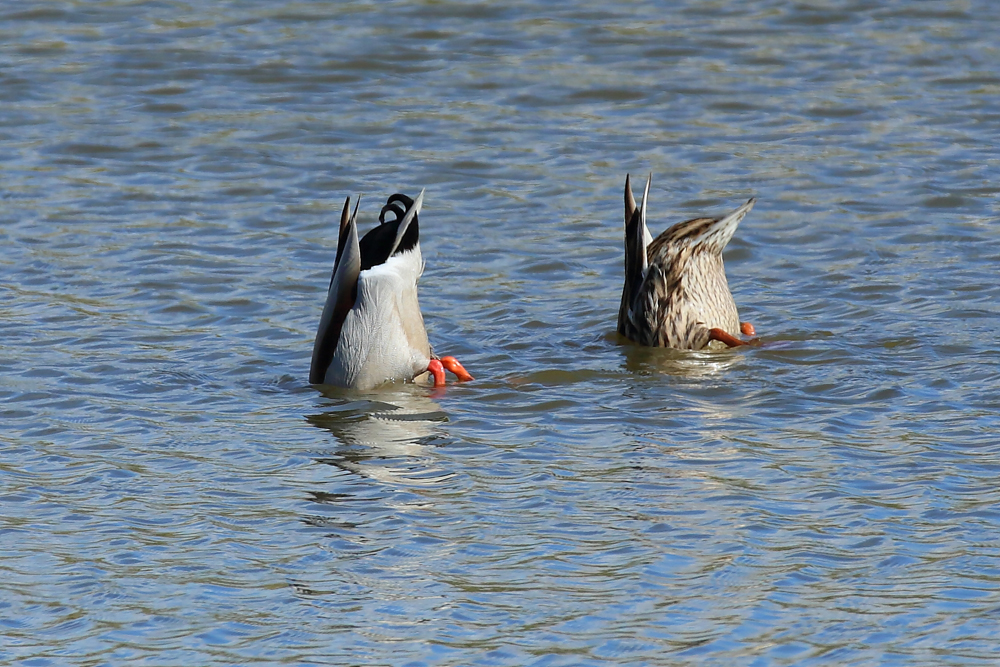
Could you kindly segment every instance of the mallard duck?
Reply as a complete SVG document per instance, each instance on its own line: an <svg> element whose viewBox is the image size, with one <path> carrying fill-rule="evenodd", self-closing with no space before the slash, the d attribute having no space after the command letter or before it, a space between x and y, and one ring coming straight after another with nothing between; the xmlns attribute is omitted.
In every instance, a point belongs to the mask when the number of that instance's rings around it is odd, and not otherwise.
<svg viewBox="0 0 1000 667"><path fill-rule="evenodd" d="M618 319L618 332L634 342L648 346L684 349L703 349L715 340L731 347L748 344L739 338L740 333L754 335L753 325L740 323L736 306L728 286L723 263L722 252L742 219L755 204L754 198L722 218L698 218L675 224L653 240L646 226L646 213L651 173L640 206L636 206L628 174L625 183L625 279Z"/></svg>
<svg viewBox="0 0 1000 667"><path fill-rule="evenodd" d="M359 241L356 221L360 196L352 214L348 196L341 216L338 248L327 297L314 343L309 382L364 390L391 381L410 381L428 372L433 376L435 386L444 386L446 368L462 380L473 379L454 357L438 357L431 351L418 301L417 282L424 268L419 242L418 216L424 194L423 189L416 199L397 193L389 197L379 216L380 224L365 234ZM394 217L387 221L386 214Z"/></svg>

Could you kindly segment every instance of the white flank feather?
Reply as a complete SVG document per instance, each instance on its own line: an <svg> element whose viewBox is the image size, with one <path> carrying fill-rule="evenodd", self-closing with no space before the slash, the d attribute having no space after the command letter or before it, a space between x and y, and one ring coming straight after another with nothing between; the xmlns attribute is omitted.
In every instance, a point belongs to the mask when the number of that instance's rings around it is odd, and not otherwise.
<svg viewBox="0 0 1000 667"><path fill-rule="evenodd" d="M430 350L417 295L417 281L423 271L422 255L418 244L410 250L394 255L382 264L360 272L356 302L345 318L336 352L325 376L325 383L366 390L388 381L407 381L426 371L430 358Z"/></svg>

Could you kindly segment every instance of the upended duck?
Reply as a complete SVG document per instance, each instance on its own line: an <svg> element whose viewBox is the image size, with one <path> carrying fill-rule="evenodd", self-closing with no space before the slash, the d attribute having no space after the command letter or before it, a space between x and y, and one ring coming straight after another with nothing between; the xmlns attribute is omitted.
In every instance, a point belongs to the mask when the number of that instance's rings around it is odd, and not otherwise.
<svg viewBox="0 0 1000 667"><path fill-rule="evenodd" d="M411 381L428 372L433 376L435 386L444 386L446 368L462 380L473 380L471 376L454 357L438 357L431 351L418 301L417 282L424 268L419 242L418 216L424 193L423 189L416 199L397 193L389 197L379 216L380 224L368 232L359 240L356 220L360 196L352 214L348 196L341 217L337 252L327 297L314 343L309 382L365 390L391 381Z"/></svg>
<svg viewBox="0 0 1000 667"><path fill-rule="evenodd" d="M748 344L739 338L739 334L754 335L754 327L748 323L740 323L736 306L728 286L723 263L722 253L741 221L754 205L754 198L722 218L697 218L673 225L654 240L646 227L646 215L651 173L638 208L635 203L628 174L625 183L625 279L618 319L618 332L632 341L647 346L702 350L714 340L731 347Z"/></svg>

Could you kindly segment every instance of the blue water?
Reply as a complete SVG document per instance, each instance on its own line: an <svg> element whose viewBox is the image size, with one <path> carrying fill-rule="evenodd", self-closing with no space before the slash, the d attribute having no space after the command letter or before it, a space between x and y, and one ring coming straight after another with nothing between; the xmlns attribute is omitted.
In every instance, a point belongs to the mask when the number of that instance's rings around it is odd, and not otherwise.
<svg viewBox="0 0 1000 667"><path fill-rule="evenodd" d="M739 3L233 3L81 2L0 5L0 663L15 665L883 665L994 665L999 650L1000 366L996 352L1000 198L1000 15L988 1L781 3ZM312 342L328 283L343 197L364 192L361 230L373 225L385 196L428 188L421 220L421 302L434 350L459 357L477 380L440 391L406 384L364 394L318 390L306 383ZM762 345L733 351L685 352L636 348L614 334L622 277L622 187L628 171L641 182L652 171L649 223L654 234L687 217L722 214L754 195L759 200L725 253L729 279L742 319L755 323Z"/></svg>

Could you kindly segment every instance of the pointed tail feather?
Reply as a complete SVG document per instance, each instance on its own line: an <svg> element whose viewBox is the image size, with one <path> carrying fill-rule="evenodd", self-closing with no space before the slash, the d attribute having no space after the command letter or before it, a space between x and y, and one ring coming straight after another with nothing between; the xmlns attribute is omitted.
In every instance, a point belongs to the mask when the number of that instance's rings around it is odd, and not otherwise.
<svg viewBox="0 0 1000 667"><path fill-rule="evenodd" d="M331 286L346 243L348 231L348 224L353 221L356 226L356 220L358 209L362 195L359 194L353 213L349 214L350 210L349 206L350 202L350 196L346 198L344 207L341 216L338 239L337 253L334 265L333 273L331 276Z"/></svg>
<svg viewBox="0 0 1000 667"><path fill-rule="evenodd" d="M644 244L644 258L645 256L645 250L653 240L646 223L646 216L648 197L651 180L651 172L647 178L647 182L644 189L643 198L640 207L640 213L642 233Z"/></svg>
<svg viewBox="0 0 1000 667"><path fill-rule="evenodd" d="M624 201L625 207L624 224L627 226L631 220L633 215L636 211L637 207L632 191L630 179L630 174L626 174Z"/></svg>
<svg viewBox="0 0 1000 667"><path fill-rule="evenodd" d="M351 198L347 195L344 205L341 216L339 228L339 234L338 238L343 237L346 228L350 217L350 204ZM359 197L359 203L360 201L360 195ZM339 248L339 241L338 246Z"/></svg>
<svg viewBox="0 0 1000 667"><path fill-rule="evenodd" d="M689 241L693 247L699 247L720 255L733 236L740 222L753 207L756 199L752 197L743 205L721 218L715 220L707 219L701 226L691 228Z"/></svg>

